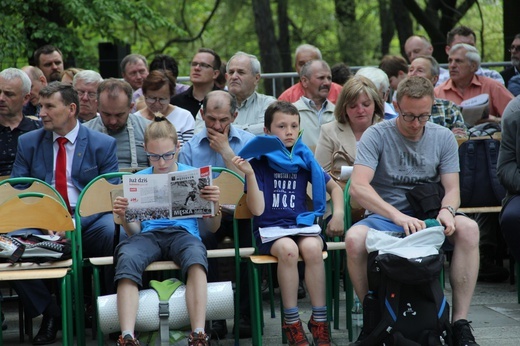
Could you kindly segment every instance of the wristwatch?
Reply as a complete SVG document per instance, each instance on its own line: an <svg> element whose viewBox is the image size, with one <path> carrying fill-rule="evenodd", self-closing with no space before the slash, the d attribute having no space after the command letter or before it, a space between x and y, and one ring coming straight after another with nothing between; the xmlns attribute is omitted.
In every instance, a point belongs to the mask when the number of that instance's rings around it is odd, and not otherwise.
<svg viewBox="0 0 520 346"><path fill-rule="evenodd" d="M440 208L440 210L445 209L446 209L451 213L454 218L456 214L456 210L453 207L448 205L449 206L444 206Z"/></svg>

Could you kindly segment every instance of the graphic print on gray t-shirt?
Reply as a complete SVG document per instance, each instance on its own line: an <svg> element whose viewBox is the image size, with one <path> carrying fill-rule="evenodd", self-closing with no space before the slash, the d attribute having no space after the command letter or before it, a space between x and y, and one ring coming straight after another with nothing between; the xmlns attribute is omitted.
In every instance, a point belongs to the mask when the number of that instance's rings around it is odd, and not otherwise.
<svg viewBox="0 0 520 346"><path fill-rule="evenodd" d="M360 141L355 163L372 168L375 172L371 184L382 199L402 211L411 209L405 195L406 191L417 185L426 183L439 182L441 174L454 173L459 172L458 149L457 143L452 132L446 128L429 122L425 123L425 131L420 140L415 142L407 139L400 133L395 119L379 123L368 128L363 135Z"/></svg>

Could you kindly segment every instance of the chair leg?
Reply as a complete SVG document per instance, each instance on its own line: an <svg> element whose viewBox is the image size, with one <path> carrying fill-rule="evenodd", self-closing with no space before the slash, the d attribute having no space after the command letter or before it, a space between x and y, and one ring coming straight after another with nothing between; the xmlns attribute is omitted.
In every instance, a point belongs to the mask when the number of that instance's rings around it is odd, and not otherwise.
<svg viewBox="0 0 520 346"><path fill-rule="evenodd" d="M250 273L249 277L250 281L250 300L252 304L251 315L252 337L252 344L255 346L262 346L262 312L260 292L259 279L258 268L251 262L248 263Z"/></svg>
<svg viewBox="0 0 520 346"><path fill-rule="evenodd" d="M273 275L271 264L267 264L268 271L268 275L267 273L268 280L269 298L270 304L271 318L275 318L276 316L275 310L274 295Z"/></svg>
<svg viewBox="0 0 520 346"><path fill-rule="evenodd" d="M344 277L345 277L346 309L346 318L348 335L349 341L353 341L353 333L352 318L353 300L353 296L354 292L353 288L348 272L348 270L345 270Z"/></svg>
<svg viewBox="0 0 520 346"><path fill-rule="evenodd" d="M517 262L516 267L516 276L517 292L517 296L518 302L520 305L520 266ZM512 272L511 275L514 275Z"/></svg>

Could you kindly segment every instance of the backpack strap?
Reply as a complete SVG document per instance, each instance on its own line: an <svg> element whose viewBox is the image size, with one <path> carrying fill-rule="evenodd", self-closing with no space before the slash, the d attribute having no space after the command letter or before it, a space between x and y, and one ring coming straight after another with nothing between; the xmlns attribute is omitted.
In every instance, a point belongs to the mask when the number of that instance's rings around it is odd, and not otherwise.
<svg viewBox="0 0 520 346"><path fill-rule="evenodd" d="M150 280L150 286L157 292L159 299L159 310L160 326L159 331L161 343L162 346L169 346L169 300L178 287L182 286L182 282L176 279L169 279L161 282L154 280Z"/></svg>
<svg viewBox="0 0 520 346"><path fill-rule="evenodd" d="M489 176L491 180L491 185L494 193L499 203L500 203L505 196L506 192L504 188L500 183L497 174L497 165L498 155L500 144L498 140L493 139L485 140L486 153L486 157L488 164Z"/></svg>
<svg viewBox="0 0 520 346"><path fill-rule="evenodd" d="M398 306L401 284L398 282L389 278L385 275L381 275L380 289L383 294L378 294L380 302L384 302L384 307L380 322L377 325L360 344L360 346L367 346L380 345L392 334L394 325L396 321L399 308ZM388 297L388 292L392 292L393 298L389 300Z"/></svg>

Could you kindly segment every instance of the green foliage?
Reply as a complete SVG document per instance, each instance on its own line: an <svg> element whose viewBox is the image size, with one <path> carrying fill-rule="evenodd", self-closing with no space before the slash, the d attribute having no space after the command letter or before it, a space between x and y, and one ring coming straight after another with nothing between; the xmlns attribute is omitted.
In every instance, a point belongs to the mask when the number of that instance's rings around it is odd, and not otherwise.
<svg viewBox="0 0 520 346"><path fill-rule="evenodd" d="M98 69L98 42L108 42L130 44L132 50L151 58L159 53L170 54L179 61L180 75L187 75L189 71L188 63L196 49L203 46L215 49L225 61L237 51L243 51L260 56L254 22L251 0L178 0L174 1L152 0L1 0L0 5L0 46L0 68L26 65L34 50L43 43L51 43L60 48L66 56L73 57L78 67ZM352 66L377 64L380 58L380 30L378 7L378 0L351 0L355 5L355 19L341 26L336 17L334 0L288 0L288 14L290 21L291 52L301 43L311 43L321 48L325 60L332 64L343 60ZM483 20L477 6L473 6L460 23L474 28L479 34L482 29L485 45L479 40L479 48L484 47L484 60L489 61L502 61L502 0L480 0ZM391 54L399 54L399 43L395 37L391 47ZM273 17L276 27L277 19L277 1L271 1ZM423 8L428 0L418 0ZM417 33L426 34L419 26Z"/></svg>

